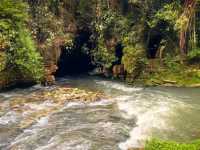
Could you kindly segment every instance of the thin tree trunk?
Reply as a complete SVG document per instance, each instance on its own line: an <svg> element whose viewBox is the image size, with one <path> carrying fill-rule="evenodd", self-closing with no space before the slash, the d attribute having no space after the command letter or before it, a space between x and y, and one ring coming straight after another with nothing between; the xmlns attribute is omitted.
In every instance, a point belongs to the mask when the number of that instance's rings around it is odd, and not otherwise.
<svg viewBox="0 0 200 150"><path fill-rule="evenodd" d="M193 22L193 45L194 43L193 48L196 48L197 43L197 39L196 34L197 36L196 31L196 12L194 13Z"/></svg>
<svg viewBox="0 0 200 150"><path fill-rule="evenodd" d="M190 27L191 26L191 22L195 13L195 10L197 1L195 0L185 0L184 9L183 14L182 12L182 16L187 18L188 19L184 27L183 26L180 32L179 39L180 37L179 41L180 39L179 43L181 55L182 60L184 60L188 50L187 49L188 39L187 35Z"/></svg>

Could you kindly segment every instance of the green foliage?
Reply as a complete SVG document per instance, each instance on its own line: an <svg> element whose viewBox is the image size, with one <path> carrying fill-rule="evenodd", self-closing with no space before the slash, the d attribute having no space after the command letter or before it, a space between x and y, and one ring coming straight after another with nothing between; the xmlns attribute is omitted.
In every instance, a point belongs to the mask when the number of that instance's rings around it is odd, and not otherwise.
<svg viewBox="0 0 200 150"><path fill-rule="evenodd" d="M112 66L112 63L116 61L117 59L115 55L115 47L108 48L106 45L106 41L108 42L110 39L115 38L116 40L113 46L122 40L123 38L128 32L130 28L130 23L131 21L129 20L124 16L120 14L120 13L108 8L106 3L101 2L100 9L100 16L97 17L97 20L94 21L95 29L97 33L97 48L93 51L95 60L104 66L108 68Z"/></svg>
<svg viewBox="0 0 200 150"><path fill-rule="evenodd" d="M154 69L152 73L148 74L144 74L145 82L146 84L151 85L156 85L165 84L169 85L169 83L165 81L172 81L170 84L174 86L187 86L185 87L197 85L200 83L200 71L196 65L188 66L184 64L180 64L178 60L180 59L169 55L167 55L163 61L164 61L161 67L159 59L158 61L154 63Z"/></svg>
<svg viewBox="0 0 200 150"><path fill-rule="evenodd" d="M96 31L98 35L97 42L97 46L95 50L93 51L94 59L97 63L99 63L107 68L109 68L111 67L113 62L118 58L115 57L115 53L114 49L108 49L106 46L106 40L107 40L112 37L116 37L114 36L118 33L114 32L114 28L116 24L117 20L117 14L111 10L109 10L105 9L102 5L102 12L101 16L99 16L98 20L94 22Z"/></svg>
<svg viewBox="0 0 200 150"><path fill-rule="evenodd" d="M170 3L166 4L159 10L158 10L150 21L148 21L148 25L152 28L156 26L159 22L164 21L169 23L170 25L175 26L180 14L181 6L179 1L177 1Z"/></svg>
<svg viewBox="0 0 200 150"><path fill-rule="evenodd" d="M199 150L200 148L200 140L189 143L188 144L184 143L179 143L171 141L162 141L157 139L153 139L151 140L146 143L145 150Z"/></svg>
<svg viewBox="0 0 200 150"><path fill-rule="evenodd" d="M77 7L77 20L79 25L86 28L91 28L92 24L92 21L95 20L95 15L94 10L95 12L94 6L95 2L92 0L80 0Z"/></svg>
<svg viewBox="0 0 200 150"><path fill-rule="evenodd" d="M134 12L130 12L126 15L123 15L119 12L115 12L114 10L106 8L108 6L103 3L100 8L101 8L100 16L98 16L97 20L95 23L96 30L98 34L98 38L97 40L98 44L97 46L97 50L94 51L95 57L98 60L107 66L111 66L113 62L114 62L118 59L115 56L115 47L111 48L113 49L108 49L105 45L105 41L110 39L112 38L116 38L116 42L120 43L124 46L123 51L123 55L121 63L124 64L125 69L128 73L134 75L132 76L137 76L142 69L145 63L145 50L143 41L142 37L144 26L138 24L142 23L142 19L139 19L137 15L136 16ZM135 24L139 25L133 28L133 25L137 25ZM142 18L142 16L139 17L140 18Z"/></svg>
<svg viewBox="0 0 200 150"><path fill-rule="evenodd" d="M14 43L12 43L11 47L8 52L8 63L16 69L20 71L23 76L33 78L38 81L41 79L43 74L42 59L39 53L36 51L35 44L32 39L31 36L26 29L19 29L18 34L16 38Z"/></svg>
<svg viewBox="0 0 200 150"><path fill-rule="evenodd" d="M28 15L27 11L28 9L28 5L21 0L16 1L12 0L1 0L0 3L0 34L2 38L3 36L7 44L6 50L7 60L7 69L12 69L18 71L19 75L31 78L37 81L38 81L42 78L43 70L42 63L42 59L40 55L37 51L35 47L35 45L31 37L30 32L27 28L26 26L26 22L28 19Z"/></svg>
<svg viewBox="0 0 200 150"><path fill-rule="evenodd" d="M171 71L172 72L180 72L181 70L181 64L179 62L179 58L173 56L169 54L167 54L164 59L163 62L165 67Z"/></svg>
<svg viewBox="0 0 200 150"><path fill-rule="evenodd" d="M141 45L138 44L134 45L131 40L131 35L127 36L123 39L123 45L125 45L124 49L123 50L124 55L123 55L122 59L122 63L123 63L126 70L129 74L134 74L132 73L137 72L137 69L142 69L142 65L144 65L145 64L144 49Z"/></svg>
<svg viewBox="0 0 200 150"><path fill-rule="evenodd" d="M63 20L58 18L58 17L54 15L57 14L58 9L55 5L54 8L52 5L57 2L55 1L49 1L44 3L36 5L31 5L30 9L32 14L32 18L30 20L29 19L32 30L33 35L36 40L40 43L44 43L49 46L51 46L53 40L56 36L60 36L63 35ZM57 10L54 10L55 9ZM55 11L57 12L54 12ZM55 21L52 21L53 20Z"/></svg>
<svg viewBox="0 0 200 150"><path fill-rule="evenodd" d="M95 62L100 64L106 67L106 68L110 68L112 65L112 61L113 63L116 59L115 55L112 51L108 52L110 51L106 48L104 41L104 39L102 38L98 40L97 50L96 48L94 52L93 51L94 55Z"/></svg>
<svg viewBox="0 0 200 150"><path fill-rule="evenodd" d="M127 33L128 29L130 28L129 25L129 20L125 17L117 13L112 10L103 10L102 14L99 18L97 23L95 24L96 26L96 31L99 33L104 35L109 34L112 36L113 35L118 35L120 37Z"/></svg>
<svg viewBox="0 0 200 150"><path fill-rule="evenodd" d="M149 31L156 31L161 33L163 39L167 41L168 45L169 45L173 46L172 50L175 50L178 46L179 48L179 32L184 20L179 18L182 11L182 6L180 1L178 0L176 1L169 1L161 3L160 7L157 10L155 9L152 10L152 15L149 15L151 16L147 18L147 23L150 29ZM154 3L153 5L155 5Z"/></svg>
<svg viewBox="0 0 200 150"><path fill-rule="evenodd" d="M25 3L20 0L16 1L12 0L1 0L0 3L0 15L1 21L3 18L4 22L1 22L1 24L10 25L11 21L18 22L22 22L27 21L28 17L28 14L26 13L27 9L27 7L26 3ZM8 20L9 19L11 20Z"/></svg>
<svg viewBox="0 0 200 150"><path fill-rule="evenodd" d="M196 48L194 49L190 51L189 50L188 57L190 60L196 59L200 59L200 48Z"/></svg>
<svg viewBox="0 0 200 150"><path fill-rule="evenodd" d="M59 15L59 0L50 0L50 4L49 5L50 9L55 15Z"/></svg>
<svg viewBox="0 0 200 150"><path fill-rule="evenodd" d="M4 52L0 52L0 63L1 61L0 66L0 72L4 70L6 66L6 56Z"/></svg>

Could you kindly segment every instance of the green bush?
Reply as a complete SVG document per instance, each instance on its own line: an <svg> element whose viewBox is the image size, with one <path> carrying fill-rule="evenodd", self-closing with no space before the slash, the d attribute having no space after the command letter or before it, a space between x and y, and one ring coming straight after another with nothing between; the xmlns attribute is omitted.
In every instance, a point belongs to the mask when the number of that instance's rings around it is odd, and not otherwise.
<svg viewBox="0 0 200 150"><path fill-rule="evenodd" d="M200 59L200 48L196 48L192 50L188 53L188 57L190 60L199 59Z"/></svg>
<svg viewBox="0 0 200 150"><path fill-rule="evenodd" d="M164 141L156 139L153 139L151 140L146 143L145 150L200 150L200 140L199 140L189 143L185 144L187 143L179 143L171 141Z"/></svg>
<svg viewBox="0 0 200 150"><path fill-rule="evenodd" d="M99 63L107 68L110 68L112 65L112 61L113 63L116 59L115 54L113 52L109 52L109 51L106 47L104 43L104 42L103 38L99 38L98 41L97 47L94 51L94 55L93 53L95 61L95 62L99 62Z"/></svg>
<svg viewBox="0 0 200 150"><path fill-rule="evenodd" d="M164 63L165 67L171 71L172 72L180 72L182 68L181 69L181 64L178 62L180 62L179 59L180 58L174 57L171 55L167 54L164 59Z"/></svg>
<svg viewBox="0 0 200 150"><path fill-rule="evenodd" d="M30 78L35 80L38 81L42 78L43 74L42 59L39 53L36 49L35 44L29 31L26 24L29 18L28 13L28 5L24 2L21 0L16 1L14 0L1 0L0 3L0 35L6 39L7 46L5 50L7 59L6 66L8 70L14 70L19 73L17 74L26 78Z"/></svg>
<svg viewBox="0 0 200 150"><path fill-rule="evenodd" d="M138 43L136 44L135 32L132 31L123 38L122 43L124 46L123 52L124 54L122 58L122 63L123 63L125 68L127 72L127 73L131 74L135 74L139 75L139 74L143 68L146 62L145 51L145 47L144 49L143 43L136 42Z"/></svg>

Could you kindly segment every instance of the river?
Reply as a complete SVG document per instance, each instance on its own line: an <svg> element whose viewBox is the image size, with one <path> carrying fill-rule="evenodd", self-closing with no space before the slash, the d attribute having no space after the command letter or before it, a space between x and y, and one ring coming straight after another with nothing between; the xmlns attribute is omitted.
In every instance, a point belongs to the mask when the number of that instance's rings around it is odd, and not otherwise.
<svg viewBox="0 0 200 150"><path fill-rule="evenodd" d="M131 147L143 147L146 140L152 137L186 142L192 140L200 138L200 88L194 88L157 87L135 87L127 85L121 82L95 77L83 77L67 77L58 79L56 86L50 87L43 87L39 85L24 89L15 89L5 92L0 93L0 149L3 150L126 150ZM60 109L46 115L35 121L29 126L25 128L20 128L19 123L30 111L45 110L55 105L49 100L36 104L29 103L27 109L22 114L10 109L10 102L16 98L27 99L32 92L43 90L49 90L58 86L67 86L65 85L93 91L100 91L112 97L108 100L105 99L97 102L88 103L76 102L68 102L61 106Z"/></svg>

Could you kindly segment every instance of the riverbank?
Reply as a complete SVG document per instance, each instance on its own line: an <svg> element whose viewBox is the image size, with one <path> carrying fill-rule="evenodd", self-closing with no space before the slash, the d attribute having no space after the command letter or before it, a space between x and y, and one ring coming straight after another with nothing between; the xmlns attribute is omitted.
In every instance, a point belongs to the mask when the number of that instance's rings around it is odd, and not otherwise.
<svg viewBox="0 0 200 150"><path fill-rule="evenodd" d="M188 65L188 66L176 63L173 64L169 66L163 66L159 64L157 64L157 65L152 72L149 72L144 70L140 77L134 82L139 83L146 86L155 86L174 87L186 87L199 88L200 86L200 66L198 65Z"/></svg>

